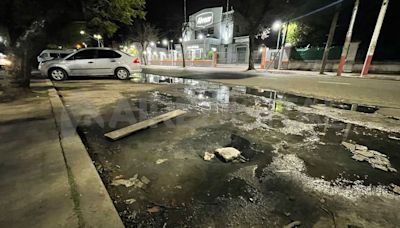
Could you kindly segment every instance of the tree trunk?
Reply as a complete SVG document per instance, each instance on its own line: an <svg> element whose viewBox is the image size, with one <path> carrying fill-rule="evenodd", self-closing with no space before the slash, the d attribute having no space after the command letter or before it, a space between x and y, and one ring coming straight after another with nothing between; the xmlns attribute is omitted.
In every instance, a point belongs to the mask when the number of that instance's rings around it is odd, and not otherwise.
<svg viewBox="0 0 400 228"><path fill-rule="evenodd" d="M144 65L148 65L147 58L145 54L144 53L147 49L147 45L145 43L141 43L142 48L141 53L141 54L143 61Z"/></svg>
<svg viewBox="0 0 400 228"><path fill-rule="evenodd" d="M184 69L186 67L185 58L184 48L182 42L180 43L182 55L182 65Z"/></svg>
<svg viewBox="0 0 400 228"><path fill-rule="evenodd" d="M23 51L16 55L15 64L13 72L13 76L15 81L17 85L23 88L28 88L30 85L31 72L30 71L31 65L29 61L28 50L23 50Z"/></svg>
<svg viewBox="0 0 400 228"><path fill-rule="evenodd" d="M253 32L250 32L249 37L249 53L248 66L248 70L247 68L248 72L250 70L255 70L254 63L253 54L253 50L252 52L254 45L254 38L255 36Z"/></svg>

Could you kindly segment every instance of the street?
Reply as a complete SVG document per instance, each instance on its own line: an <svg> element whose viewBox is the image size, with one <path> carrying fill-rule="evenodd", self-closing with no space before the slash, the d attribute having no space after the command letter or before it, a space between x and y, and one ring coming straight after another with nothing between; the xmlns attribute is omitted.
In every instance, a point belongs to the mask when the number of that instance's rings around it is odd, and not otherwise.
<svg viewBox="0 0 400 228"><path fill-rule="evenodd" d="M350 124L320 115L305 112L304 99L288 94L280 94L272 90L253 89L242 86L229 86L197 80L138 74L128 82L105 79L73 79L55 84L100 175L123 221L126 226L193 226L200 223L205 226L252 226L258 224L265 226L282 226L293 221L301 221L304 226L328 227L335 225L341 227L350 225L367 227L374 226L390 227L399 222L396 210L400 205L399 197L390 190L392 185L400 185L398 171L400 167L400 158L395 149L400 147L399 132L385 132ZM181 118L143 130L125 138L114 142L107 140L102 134L175 109L185 110L189 113ZM343 146L343 142L355 143L384 154L390 162L385 171L373 167L373 163L357 161L352 158L352 153ZM245 161L237 163L225 163L217 158L207 161L203 159L204 153L226 146L231 146L241 151Z"/></svg>

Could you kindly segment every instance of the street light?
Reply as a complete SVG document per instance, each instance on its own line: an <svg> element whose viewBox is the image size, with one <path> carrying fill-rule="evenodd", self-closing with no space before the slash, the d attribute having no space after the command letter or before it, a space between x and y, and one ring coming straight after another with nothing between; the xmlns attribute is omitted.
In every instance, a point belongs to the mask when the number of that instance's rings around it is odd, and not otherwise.
<svg viewBox="0 0 400 228"><path fill-rule="evenodd" d="M179 38L179 42L182 43L183 41L183 39L181 38Z"/></svg>
<svg viewBox="0 0 400 228"><path fill-rule="evenodd" d="M198 37L198 39L203 40L204 39L204 35L203 34L199 34Z"/></svg>
<svg viewBox="0 0 400 228"><path fill-rule="evenodd" d="M151 41L150 44L151 47L154 47L155 46L155 42Z"/></svg>
<svg viewBox="0 0 400 228"><path fill-rule="evenodd" d="M282 23L279 19L278 21L275 21L272 26L272 28L274 31L278 31L277 44L276 50L277 49L279 49L280 43L281 33Z"/></svg>
<svg viewBox="0 0 400 228"><path fill-rule="evenodd" d="M89 34L87 34L88 36L94 39L98 42L98 47L101 47L101 43L100 41L102 38L103 37L99 34L94 34L93 36ZM83 30L81 30L80 33L81 35L85 35L87 33Z"/></svg>
<svg viewBox="0 0 400 228"><path fill-rule="evenodd" d="M277 31L281 28L282 24L282 23L279 19L277 22L276 20L273 24L272 29L275 31Z"/></svg>

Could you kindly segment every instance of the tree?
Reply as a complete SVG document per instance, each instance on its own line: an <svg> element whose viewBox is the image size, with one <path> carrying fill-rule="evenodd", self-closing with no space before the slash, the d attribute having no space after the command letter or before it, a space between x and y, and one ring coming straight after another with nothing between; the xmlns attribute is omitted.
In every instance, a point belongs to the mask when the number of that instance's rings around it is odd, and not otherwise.
<svg viewBox="0 0 400 228"><path fill-rule="evenodd" d="M288 10L291 3L287 0L265 0L261 1L257 0L249 0L245 1L239 0L234 0L233 4L235 11L242 15L246 20L248 24L247 30L249 37L249 48L250 52L249 57L248 70L253 70L256 68L254 66L253 51L255 48L255 40L257 35L265 29L266 25L270 25L274 19L279 18L279 15L283 12L285 12L287 17L289 12Z"/></svg>
<svg viewBox="0 0 400 228"><path fill-rule="evenodd" d="M288 25L287 31L286 42L291 44L293 45L304 44L305 41L308 34L309 34L310 29L311 28L304 24L305 23L298 22L294 21L296 22L290 22Z"/></svg>
<svg viewBox="0 0 400 228"><path fill-rule="evenodd" d="M110 37L118 30L119 26L118 24L132 25L134 18L144 19L145 15L145 0L81 0L82 11L88 24L89 29L93 30L96 33L104 34Z"/></svg>
<svg viewBox="0 0 400 228"><path fill-rule="evenodd" d="M151 42L156 42L159 38L159 30L154 26L146 22L142 21L138 21L133 28L135 28L133 32L134 36L133 41L138 42L141 44L141 53L140 53L144 62L146 66L148 63L146 56L142 52L146 51L148 47Z"/></svg>

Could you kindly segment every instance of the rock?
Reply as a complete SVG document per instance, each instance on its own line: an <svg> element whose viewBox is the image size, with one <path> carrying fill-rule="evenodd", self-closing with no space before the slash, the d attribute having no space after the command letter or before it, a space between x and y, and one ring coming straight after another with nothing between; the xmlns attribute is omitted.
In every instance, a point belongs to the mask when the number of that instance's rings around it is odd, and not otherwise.
<svg viewBox="0 0 400 228"><path fill-rule="evenodd" d="M385 166L378 164L372 164L372 167L378 169L385 171L388 171L388 168Z"/></svg>
<svg viewBox="0 0 400 228"><path fill-rule="evenodd" d="M368 158L359 154L356 154L352 156L353 159L357 161L361 161L359 162L363 161L366 161Z"/></svg>
<svg viewBox="0 0 400 228"><path fill-rule="evenodd" d="M206 161L210 161L216 156L214 154L207 152L205 152L203 159Z"/></svg>
<svg viewBox="0 0 400 228"><path fill-rule="evenodd" d="M159 206L155 206L146 210L148 211L146 212L153 213L158 213L160 211L160 207Z"/></svg>
<svg viewBox="0 0 400 228"><path fill-rule="evenodd" d="M222 148L216 149L216 151L215 152L220 156L227 162L229 162L236 159L240 156L241 152L236 149L232 147L225 147L227 148Z"/></svg>
<svg viewBox="0 0 400 228"><path fill-rule="evenodd" d="M400 195L400 186L398 186L394 184L390 184L390 187L393 192Z"/></svg>
<svg viewBox="0 0 400 228"><path fill-rule="evenodd" d="M291 228L296 227L301 225L301 222L299 221L295 221L291 223L284 226L283 228Z"/></svg>
<svg viewBox="0 0 400 228"><path fill-rule="evenodd" d="M370 158L375 156L375 155L374 153L370 151L357 150L353 153L358 154L359 154L365 157L366 157Z"/></svg>
<svg viewBox="0 0 400 228"><path fill-rule="evenodd" d="M341 144L346 147L346 148L352 152L354 152L356 148L356 145L351 143L343 142Z"/></svg>
<svg viewBox="0 0 400 228"><path fill-rule="evenodd" d="M149 185L150 181L147 177L143 176L142 177L140 180L142 180L140 181L147 185L148 183Z"/></svg>
<svg viewBox="0 0 400 228"><path fill-rule="evenodd" d="M169 160L167 159L158 159L156 162L157 165L161 164Z"/></svg>
<svg viewBox="0 0 400 228"><path fill-rule="evenodd" d="M356 150L367 151L368 149L368 147L361 145L356 144L355 147Z"/></svg>
<svg viewBox="0 0 400 228"><path fill-rule="evenodd" d="M129 204L129 205L134 203L135 201L136 203L136 200L132 198L133 199L128 199L124 201L126 203L124 204Z"/></svg>
<svg viewBox="0 0 400 228"><path fill-rule="evenodd" d="M128 188L130 187L143 188L146 184L150 183L150 180L143 176L140 181L138 178L138 175L136 174L135 176L129 179L114 179L111 184L111 185L116 186L120 186L122 185Z"/></svg>

